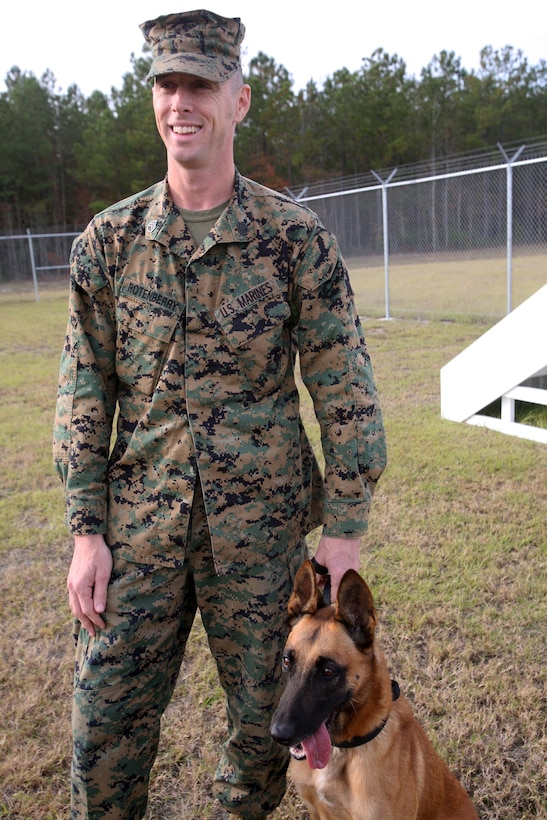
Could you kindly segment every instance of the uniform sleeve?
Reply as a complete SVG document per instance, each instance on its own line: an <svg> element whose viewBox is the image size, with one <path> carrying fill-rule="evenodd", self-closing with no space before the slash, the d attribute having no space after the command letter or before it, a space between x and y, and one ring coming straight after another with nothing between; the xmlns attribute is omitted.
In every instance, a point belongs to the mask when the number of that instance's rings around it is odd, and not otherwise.
<svg viewBox="0 0 547 820"><path fill-rule="evenodd" d="M360 321L356 311L348 274L334 237L324 230L318 230L309 240L299 257L296 280L297 284L298 346L302 378L312 398L317 419L320 426L325 468L323 495L323 535L340 537L358 537L366 532L373 493L377 482L386 465L386 442L381 410L374 380L373 372Z"/></svg>
<svg viewBox="0 0 547 820"><path fill-rule="evenodd" d="M113 420L116 404L115 346L114 301L99 243L89 228L74 244L71 256L69 315L65 342L61 356L59 383L55 418L53 451L55 467L64 484L66 497L66 521L71 532L75 534L105 533L107 517L107 489L106 474Z"/></svg>

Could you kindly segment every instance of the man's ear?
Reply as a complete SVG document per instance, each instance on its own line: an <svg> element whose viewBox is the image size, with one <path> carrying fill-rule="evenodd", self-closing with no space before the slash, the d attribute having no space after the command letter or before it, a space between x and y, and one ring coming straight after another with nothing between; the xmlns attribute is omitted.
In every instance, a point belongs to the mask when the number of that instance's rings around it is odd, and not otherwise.
<svg viewBox="0 0 547 820"><path fill-rule="evenodd" d="M236 124L241 123L247 114L249 110L251 102L251 88L248 84L243 84L237 93L236 107L234 120Z"/></svg>

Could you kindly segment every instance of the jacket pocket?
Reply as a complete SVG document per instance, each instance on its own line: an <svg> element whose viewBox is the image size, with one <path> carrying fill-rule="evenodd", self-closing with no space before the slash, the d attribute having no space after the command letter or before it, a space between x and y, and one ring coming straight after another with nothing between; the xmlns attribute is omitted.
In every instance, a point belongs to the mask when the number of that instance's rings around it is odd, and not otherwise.
<svg viewBox="0 0 547 820"><path fill-rule="evenodd" d="M288 323L291 313L290 308L285 300L277 282L270 280L223 305L215 311L215 317L231 348L235 353L256 397L265 396L279 386L286 372L289 360L290 344L290 328Z"/></svg>
<svg viewBox="0 0 547 820"><path fill-rule="evenodd" d="M121 382L149 396L154 390L161 373L166 357L167 350L179 318L178 314L153 304L123 295L117 301L116 371Z"/></svg>

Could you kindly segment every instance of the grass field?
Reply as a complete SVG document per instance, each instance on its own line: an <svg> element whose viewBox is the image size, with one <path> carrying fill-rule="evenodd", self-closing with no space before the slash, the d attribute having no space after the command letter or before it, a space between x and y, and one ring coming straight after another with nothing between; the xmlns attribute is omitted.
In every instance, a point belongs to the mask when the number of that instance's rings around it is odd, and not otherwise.
<svg viewBox="0 0 547 820"><path fill-rule="evenodd" d="M427 255L423 257L392 257L389 268L389 299L390 315L406 318L429 318L437 320L452 320L456 319L497 321L507 313L507 259L500 250L499 255L487 255L483 258L462 254ZM383 262L363 264L362 260L350 260L349 264L352 283L358 300L371 315L386 316L385 272ZM544 253L520 252L512 260L511 304L513 309L547 282L547 257Z"/></svg>
<svg viewBox="0 0 547 820"><path fill-rule="evenodd" d="M364 324L385 414L390 464L378 488L363 552L362 571L376 598L381 624L381 637L392 671L438 749L472 794L481 818L512 820L547 816L546 765L547 612L546 579L547 447L480 428L446 422L439 418L439 368L485 330L471 323L368 320ZM68 778L70 751L70 698L73 646L64 584L72 547L62 522L62 492L51 466L51 435L59 355L66 317L66 294L50 292L37 304L8 294L0 298L0 441L3 456L0 465L0 687L2 695L0 738L0 816L16 820L67 820ZM202 820L216 817L210 784L224 730L223 703L200 624L196 624L172 704L165 717L163 738L152 780L149 820ZM291 790L275 816L276 820L294 820L307 817ZM303 408L310 428L314 432L311 408Z"/></svg>

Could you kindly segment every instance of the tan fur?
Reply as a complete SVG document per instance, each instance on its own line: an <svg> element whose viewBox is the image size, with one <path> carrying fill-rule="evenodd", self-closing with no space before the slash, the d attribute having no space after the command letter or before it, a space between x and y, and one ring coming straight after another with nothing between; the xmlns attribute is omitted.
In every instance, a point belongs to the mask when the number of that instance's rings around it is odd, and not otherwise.
<svg viewBox="0 0 547 820"><path fill-rule="evenodd" d="M358 574L351 571L345 575L341 583L336 606L320 608L321 598L311 564L307 561L299 571L289 608L293 625L286 648L294 659L293 681L288 683L280 705L283 711L283 697L307 697L305 692L298 692L299 674L306 668L308 675L319 656L330 659L345 669L344 681L351 689L351 705L341 710L328 729L334 743L367 734L388 717L386 725L374 739L364 745L348 749L333 748L329 762L323 769L310 769L307 760L291 760L289 774L310 812L311 820L469 820L479 817L466 791L436 753L414 716L409 703L403 695L393 702L390 677L383 652L374 639L376 616L370 591Z"/></svg>

